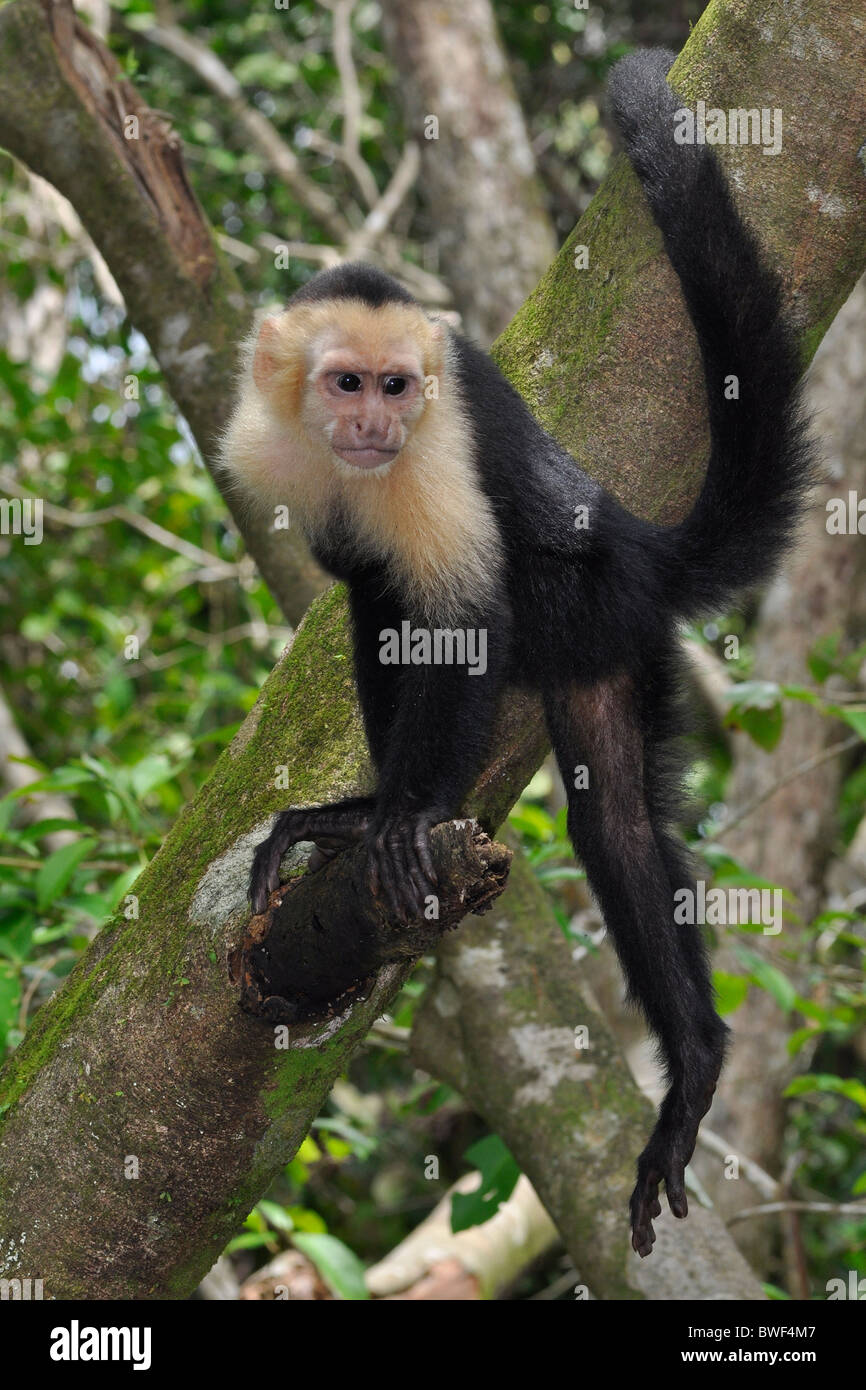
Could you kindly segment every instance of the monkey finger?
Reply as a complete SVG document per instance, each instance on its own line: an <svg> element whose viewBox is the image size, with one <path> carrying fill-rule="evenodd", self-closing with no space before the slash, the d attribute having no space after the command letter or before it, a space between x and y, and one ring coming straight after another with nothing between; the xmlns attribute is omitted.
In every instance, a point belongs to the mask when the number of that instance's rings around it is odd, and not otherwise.
<svg viewBox="0 0 866 1390"><path fill-rule="evenodd" d="M427 899L436 896L436 885L431 882L418 859L417 855L413 851L412 866L413 882L418 896L419 912L423 912Z"/></svg>
<svg viewBox="0 0 866 1390"><path fill-rule="evenodd" d="M425 821L421 821L416 827L414 837L414 847L420 864L426 878L434 889L437 884L437 877L432 857L430 841L430 835L431 825Z"/></svg>
<svg viewBox="0 0 866 1390"><path fill-rule="evenodd" d="M397 887L392 860L387 848L383 847L377 856L377 863L378 873L389 914L399 921L403 921L403 911Z"/></svg>
<svg viewBox="0 0 866 1390"><path fill-rule="evenodd" d="M412 906L411 901L412 895L404 839L398 831L389 838L389 855L394 877L395 890L403 918L411 914Z"/></svg>
<svg viewBox="0 0 866 1390"><path fill-rule="evenodd" d="M419 915L423 913L424 908L427 897L431 895L431 889L419 867L413 862L409 870L409 874L414 891Z"/></svg>
<svg viewBox="0 0 866 1390"><path fill-rule="evenodd" d="M394 841L394 862L401 902L404 912L404 918L407 923L419 914L421 901L413 878L414 856L410 834L404 827Z"/></svg>
<svg viewBox="0 0 866 1390"><path fill-rule="evenodd" d="M632 1247L640 1257L644 1258L652 1253L652 1249L656 1239L653 1227L648 1219L643 1224L634 1226L632 1237Z"/></svg>

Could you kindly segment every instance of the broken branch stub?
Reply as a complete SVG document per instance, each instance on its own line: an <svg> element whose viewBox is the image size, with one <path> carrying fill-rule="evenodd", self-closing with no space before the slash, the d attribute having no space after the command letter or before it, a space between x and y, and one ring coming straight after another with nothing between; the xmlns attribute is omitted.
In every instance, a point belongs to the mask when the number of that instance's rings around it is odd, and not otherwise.
<svg viewBox="0 0 866 1390"><path fill-rule="evenodd" d="M367 852L362 844L346 850L320 869L285 882L272 894L268 911L250 919L246 937L231 961L232 976L240 991L239 1004L245 1011L273 1022L297 1023L334 1016L354 1000L365 998L379 969L388 963L413 961L434 948L444 933L456 927L467 914L485 912L505 887L512 854L506 846L492 840L474 821L448 821L432 831L431 848L441 892L428 900L430 915L404 926L394 924L367 884Z"/></svg>

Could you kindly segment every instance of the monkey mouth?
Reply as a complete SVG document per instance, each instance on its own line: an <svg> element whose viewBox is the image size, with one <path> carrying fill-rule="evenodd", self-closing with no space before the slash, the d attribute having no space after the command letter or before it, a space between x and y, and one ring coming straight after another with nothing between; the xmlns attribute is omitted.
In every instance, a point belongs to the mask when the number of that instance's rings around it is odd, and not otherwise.
<svg viewBox="0 0 866 1390"><path fill-rule="evenodd" d="M366 470L372 470L392 461L396 457L399 450L395 448L381 448L373 446L365 446L357 448L342 448L334 450L338 457L355 468Z"/></svg>

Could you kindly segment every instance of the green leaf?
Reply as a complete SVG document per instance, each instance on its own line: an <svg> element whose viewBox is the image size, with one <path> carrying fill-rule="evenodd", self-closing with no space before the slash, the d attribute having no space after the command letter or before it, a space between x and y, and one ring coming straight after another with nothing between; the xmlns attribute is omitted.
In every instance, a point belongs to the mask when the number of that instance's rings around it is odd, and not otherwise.
<svg viewBox="0 0 866 1390"><path fill-rule="evenodd" d="M864 1170L854 1183L852 1189L852 1195L860 1195L866 1192L866 1170Z"/></svg>
<svg viewBox="0 0 866 1390"><path fill-rule="evenodd" d="M718 970L713 972L713 980L716 997L716 1006L719 1013L725 1015L734 1011L744 1002L748 992L749 982L744 976L731 974L722 970Z"/></svg>
<svg viewBox="0 0 866 1390"><path fill-rule="evenodd" d="M16 808L16 800L10 797L4 797L0 802L0 838L6 832Z"/></svg>
<svg viewBox="0 0 866 1390"><path fill-rule="evenodd" d="M537 876L539 883L550 884L565 881L584 881L586 877L585 871L573 865L559 865L539 869Z"/></svg>
<svg viewBox="0 0 866 1390"><path fill-rule="evenodd" d="M754 983L765 989L775 1000L786 1013L795 1007L797 1000L797 993L795 987L782 972L752 951L740 946L737 950L737 955L749 969Z"/></svg>
<svg viewBox="0 0 866 1390"><path fill-rule="evenodd" d="M142 799L148 792L170 780L175 774L177 769L173 766L168 757L163 754L154 754L142 759L129 770L130 785L137 796Z"/></svg>
<svg viewBox="0 0 866 1390"><path fill-rule="evenodd" d="M249 1231L241 1234L231 1240L226 1247L225 1253L229 1254L238 1251L257 1248L270 1245L274 1239L270 1233L253 1232Z"/></svg>
<svg viewBox="0 0 866 1390"><path fill-rule="evenodd" d="M784 1091L784 1096L795 1096L813 1092L840 1094L857 1105L866 1112L866 1085L854 1078L844 1078L830 1074L810 1074L794 1079Z"/></svg>
<svg viewBox="0 0 866 1390"><path fill-rule="evenodd" d="M47 791L63 791L94 781L91 772L75 767L62 766L35 781L8 794L10 798L24 798L36 792Z"/></svg>
<svg viewBox="0 0 866 1390"><path fill-rule="evenodd" d="M530 803L519 803L512 811L509 816L509 822L518 833L534 840L547 840L553 833L553 825L552 818L543 808Z"/></svg>
<svg viewBox="0 0 866 1390"><path fill-rule="evenodd" d="M839 633L830 633L823 636L815 643L807 659L807 663L811 674L817 682L823 683L832 672L837 669L838 661Z"/></svg>
<svg viewBox="0 0 866 1390"><path fill-rule="evenodd" d="M793 1056L803 1048L809 1041L818 1037L821 1035L821 1030L810 1026L804 1026L793 1033L786 1044L789 1055Z"/></svg>
<svg viewBox="0 0 866 1390"><path fill-rule="evenodd" d="M119 905L130 889L143 872L144 864L137 864L126 869L111 883L105 894L107 901L107 912L113 912Z"/></svg>
<svg viewBox="0 0 866 1390"><path fill-rule="evenodd" d="M81 822L60 818L47 818L22 828L17 834L20 842L35 842L56 831L67 830L78 833L88 830L88 826Z"/></svg>
<svg viewBox="0 0 866 1390"><path fill-rule="evenodd" d="M724 722L727 727L741 728L761 747L771 752L778 743L782 733L784 721L780 688L775 682L753 681L739 683L726 695L730 708L725 716Z"/></svg>
<svg viewBox="0 0 866 1390"><path fill-rule="evenodd" d="M271 1227L286 1234L295 1231L295 1224L287 1210L275 1202L263 1198L257 1205L257 1210Z"/></svg>
<svg viewBox="0 0 866 1390"><path fill-rule="evenodd" d="M10 964L0 961L0 1059L4 1053L9 1030L16 1026L21 994L20 977L18 971Z"/></svg>
<svg viewBox="0 0 866 1390"><path fill-rule="evenodd" d="M98 840L90 837L63 847L50 855L37 873L35 883L38 909L43 910L59 897L68 885L77 867L98 845Z"/></svg>
<svg viewBox="0 0 866 1390"><path fill-rule="evenodd" d="M352 1301L367 1300L370 1296L364 1280L364 1266L352 1250L336 1237L328 1234L294 1232L292 1239L294 1245L312 1261L325 1282L339 1298Z"/></svg>
<svg viewBox="0 0 866 1390"><path fill-rule="evenodd" d="M825 703L824 698L808 688L797 685L783 685L781 689L784 696L810 705L823 710Z"/></svg>
<svg viewBox="0 0 866 1390"><path fill-rule="evenodd" d="M465 1159L479 1169L481 1180L479 1187L470 1193L453 1192L451 1202L451 1228L454 1233L482 1224L495 1215L501 1205L511 1194L520 1175L520 1168L498 1135L489 1135L472 1145L464 1155Z"/></svg>
<svg viewBox="0 0 866 1390"><path fill-rule="evenodd" d="M293 1221L296 1233L325 1234L327 1229L326 1223L319 1213L299 1205L290 1205L284 1209Z"/></svg>
<svg viewBox="0 0 866 1390"><path fill-rule="evenodd" d="M859 735L861 739L866 740L866 710L850 708L844 708L839 711L840 717Z"/></svg>

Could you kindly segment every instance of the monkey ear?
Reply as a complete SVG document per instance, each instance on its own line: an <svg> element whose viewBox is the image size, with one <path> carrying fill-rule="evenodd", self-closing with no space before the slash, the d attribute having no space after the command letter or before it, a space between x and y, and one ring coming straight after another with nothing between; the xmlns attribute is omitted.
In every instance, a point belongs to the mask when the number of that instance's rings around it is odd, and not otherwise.
<svg viewBox="0 0 866 1390"><path fill-rule="evenodd" d="M278 335L276 321L272 318L263 320L260 328L254 356L252 369L254 382L260 391L266 391L270 385L278 364L278 359L275 349L277 345Z"/></svg>

